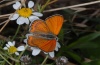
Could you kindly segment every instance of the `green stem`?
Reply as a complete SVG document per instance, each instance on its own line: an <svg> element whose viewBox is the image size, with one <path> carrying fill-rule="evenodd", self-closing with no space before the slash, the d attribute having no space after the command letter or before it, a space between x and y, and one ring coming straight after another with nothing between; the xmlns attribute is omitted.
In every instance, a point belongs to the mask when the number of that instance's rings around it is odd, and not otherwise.
<svg viewBox="0 0 100 65"><path fill-rule="evenodd" d="M9 61L0 54L1 57L10 65L12 65Z"/></svg>
<svg viewBox="0 0 100 65"><path fill-rule="evenodd" d="M48 0L45 5L44 4L39 12L43 12L43 11L50 1L51 0Z"/></svg>
<svg viewBox="0 0 100 65"><path fill-rule="evenodd" d="M41 65L44 65L48 57L48 54L47 54L44 60Z"/></svg>
<svg viewBox="0 0 100 65"><path fill-rule="evenodd" d="M20 25L19 25L15 34L12 39L12 42L14 40L19 31L20 27Z"/></svg>
<svg viewBox="0 0 100 65"><path fill-rule="evenodd" d="M18 62L16 62L15 65L20 65L20 63Z"/></svg>
<svg viewBox="0 0 100 65"><path fill-rule="evenodd" d="M22 56L26 49L27 49L28 45L26 43L25 50L21 52L18 58L18 60L19 60L21 56Z"/></svg>

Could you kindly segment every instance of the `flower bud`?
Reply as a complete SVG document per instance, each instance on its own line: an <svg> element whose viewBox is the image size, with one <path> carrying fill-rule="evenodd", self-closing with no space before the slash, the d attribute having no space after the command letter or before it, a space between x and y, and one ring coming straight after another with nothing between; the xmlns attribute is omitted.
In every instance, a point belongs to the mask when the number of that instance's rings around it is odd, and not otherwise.
<svg viewBox="0 0 100 65"><path fill-rule="evenodd" d="M22 56L20 59L23 64L24 62L24 65L29 65L30 64L32 60L31 59L28 55L24 55L26 56Z"/></svg>
<svg viewBox="0 0 100 65"><path fill-rule="evenodd" d="M68 60L65 56L61 56L57 58L56 61L56 65L66 65L68 61Z"/></svg>

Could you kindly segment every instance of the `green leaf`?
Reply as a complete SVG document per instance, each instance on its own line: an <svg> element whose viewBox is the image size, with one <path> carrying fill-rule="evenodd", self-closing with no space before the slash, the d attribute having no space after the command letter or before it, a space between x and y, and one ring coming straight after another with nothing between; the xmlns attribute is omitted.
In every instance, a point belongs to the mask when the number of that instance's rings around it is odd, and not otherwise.
<svg viewBox="0 0 100 65"><path fill-rule="evenodd" d="M95 39L100 36L100 32L95 32L97 33L93 33L80 38L76 41L70 44L70 46L69 44L67 48L75 48L76 45L76 48L79 44L83 44L87 42L92 41L94 39Z"/></svg>
<svg viewBox="0 0 100 65"><path fill-rule="evenodd" d="M64 30L62 28L58 36L59 40L63 43L64 37Z"/></svg>
<svg viewBox="0 0 100 65"><path fill-rule="evenodd" d="M82 54L83 57L86 57L94 60L95 59L99 59L100 58L99 53L100 55L100 37L97 33L98 36L96 37L95 35L94 39L92 36L89 41L88 37L86 41L86 38L85 41L81 41L83 42L76 44L74 47L73 45L73 49L79 49L81 54Z"/></svg>
<svg viewBox="0 0 100 65"><path fill-rule="evenodd" d="M80 65L100 65L100 60L94 60L90 62L84 62Z"/></svg>
<svg viewBox="0 0 100 65"><path fill-rule="evenodd" d="M99 53L100 55L100 48L90 48L92 49L87 48L85 49L80 49L82 55L85 57L89 58L93 60L95 59L99 59L100 57Z"/></svg>
<svg viewBox="0 0 100 65"><path fill-rule="evenodd" d="M79 49L81 54L82 54L83 57L86 57L92 59L99 59L100 58L99 53L100 55L100 33L98 32L94 33L93 33L80 38L76 41L72 43L68 46L68 48L73 49Z"/></svg>
<svg viewBox="0 0 100 65"><path fill-rule="evenodd" d="M80 56L72 52L68 51L66 53L72 58L76 61L80 63L81 63L81 59L82 60Z"/></svg>
<svg viewBox="0 0 100 65"><path fill-rule="evenodd" d="M95 28L96 28L97 31L100 31L100 24L97 24Z"/></svg>
<svg viewBox="0 0 100 65"><path fill-rule="evenodd" d="M77 49L75 48L82 49L86 49L95 48L99 48L100 46L100 44L94 43L96 42L88 41L90 42L85 42L74 46L73 49Z"/></svg>

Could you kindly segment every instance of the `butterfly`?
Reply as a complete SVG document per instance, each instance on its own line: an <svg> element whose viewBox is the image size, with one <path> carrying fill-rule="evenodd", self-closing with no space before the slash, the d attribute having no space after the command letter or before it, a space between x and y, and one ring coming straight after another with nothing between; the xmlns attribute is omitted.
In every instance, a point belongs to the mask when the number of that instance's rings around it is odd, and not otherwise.
<svg viewBox="0 0 100 65"><path fill-rule="evenodd" d="M34 22L30 25L30 29L29 32L33 35L28 36L27 42L29 46L36 47L37 47L44 51L45 52L49 52L54 51L54 50L56 46L57 36L59 33L61 28L64 21L64 19L62 15L57 14L52 16L51 16L45 19L47 20L44 21L40 19L33 21Z"/></svg>

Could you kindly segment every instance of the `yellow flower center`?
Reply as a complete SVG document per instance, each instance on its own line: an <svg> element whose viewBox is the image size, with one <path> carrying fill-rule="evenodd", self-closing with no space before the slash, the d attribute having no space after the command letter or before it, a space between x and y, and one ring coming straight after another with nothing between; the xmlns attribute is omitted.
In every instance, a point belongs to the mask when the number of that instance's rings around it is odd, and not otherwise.
<svg viewBox="0 0 100 65"><path fill-rule="evenodd" d="M29 8L23 8L19 10L17 10L17 11L20 16L25 17L25 18L30 16L32 14L32 10Z"/></svg>
<svg viewBox="0 0 100 65"><path fill-rule="evenodd" d="M16 52L17 50L17 48L13 46L12 46L8 49L9 53L11 53L12 54Z"/></svg>

